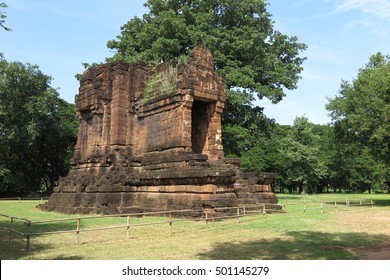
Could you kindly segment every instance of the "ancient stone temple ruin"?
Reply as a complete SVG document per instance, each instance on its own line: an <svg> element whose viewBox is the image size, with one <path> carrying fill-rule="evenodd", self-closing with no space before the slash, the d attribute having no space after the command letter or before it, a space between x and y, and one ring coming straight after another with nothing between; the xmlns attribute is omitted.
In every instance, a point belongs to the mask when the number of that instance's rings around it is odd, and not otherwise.
<svg viewBox="0 0 390 280"><path fill-rule="evenodd" d="M214 60L209 50L203 46L198 46L191 53L189 63L171 67L166 64L113 62L104 64L86 71L80 82L80 90L76 98L77 115L81 121L71 169L68 175L60 179L47 203L40 206L45 210L53 210L68 213L124 213L163 210L191 209L200 211L243 204L266 203L277 203L276 197L271 191L271 183L274 177L272 173L256 173L244 174L239 169L239 160L224 158L223 148L221 140L221 116L226 100L224 79L214 71Z"/></svg>

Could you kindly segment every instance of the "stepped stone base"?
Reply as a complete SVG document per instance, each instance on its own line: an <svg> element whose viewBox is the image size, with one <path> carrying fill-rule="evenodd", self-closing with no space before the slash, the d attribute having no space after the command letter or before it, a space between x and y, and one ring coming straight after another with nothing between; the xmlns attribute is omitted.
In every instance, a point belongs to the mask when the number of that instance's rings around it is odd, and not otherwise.
<svg viewBox="0 0 390 280"><path fill-rule="evenodd" d="M175 153L175 158L187 161L176 161L182 167L178 169L168 168L164 169L154 169L150 166L156 166L162 163L163 156L152 160L148 157L144 157L148 162L143 164L142 168L134 167L134 162L124 162L112 156L114 163L105 167L96 163L87 167L75 166L66 177L62 178L46 204L40 205L41 209L47 211L57 211L69 214L88 214L92 213L101 214L115 214L138 213L158 211L187 210L192 210L192 212L183 212L181 216L203 216L206 211L216 216L237 213L233 210L219 209L225 207L232 207L247 204L277 203L276 195L271 191L271 184L274 177L274 173L242 173L239 168L237 159L234 165L229 163L232 159L210 163L205 158L193 153ZM99 161L96 157L94 161Z"/></svg>
<svg viewBox="0 0 390 280"><path fill-rule="evenodd" d="M219 207L231 207L236 205L236 196L233 192L227 193L214 193L195 191L193 193L183 192L166 192L168 187L161 186L161 192L153 187L151 191L148 187L144 187L144 191L125 192L117 193L77 193L53 194L51 198L51 203L41 207L45 210L54 210L70 214L78 213L83 214L95 213L104 214L117 214L138 213L159 211L178 210L187 210L189 209L195 212L184 212L183 216L198 216L202 215L205 209L211 209ZM188 190L198 186L181 186Z"/></svg>

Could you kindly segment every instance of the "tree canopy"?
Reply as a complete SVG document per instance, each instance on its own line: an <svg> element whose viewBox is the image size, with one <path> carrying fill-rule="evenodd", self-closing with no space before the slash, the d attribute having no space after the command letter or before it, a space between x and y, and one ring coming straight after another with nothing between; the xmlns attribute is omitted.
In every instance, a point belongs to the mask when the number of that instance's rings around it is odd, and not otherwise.
<svg viewBox="0 0 390 280"><path fill-rule="evenodd" d="M361 144L368 147L378 159L383 160L389 165L390 163L390 57L377 52L377 54L371 56L367 65L359 70L357 78L351 82L345 81L342 82L340 92L334 99L330 99L327 108L330 112L335 125L340 131L339 136L345 140Z"/></svg>
<svg viewBox="0 0 390 280"><path fill-rule="evenodd" d="M164 60L175 64L183 60L196 45L204 44L212 51L217 71L224 76L228 89L243 92L256 93L259 98L267 97L274 102L278 102L285 96L284 89L296 89L304 58L299 56L300 52L306 48L305 44L299 43L297 37L290 37L274 30L271 16L266 9L267 4L262 0L148 0L145 5L151 10L141 18L134 17L121 27L121 33L116 40L108 41L108 48L115 50L116 54L110 59L135 60Z"/></svg>
<svg viewBox="0 0 390 280"><path fill-rule="evenodd" d="M279 139L279 148L278 152L283 159L280 163L280 172L282 175L282 181L287 187L296 189L299 192L317 192L321 181L327 174L326 161L324 161L321 153L320 136L314 132L314 125L310 123L306 117L297 117L294 122L294 124L285 137Z"/></svg>
<svg viewBox="0 0 390 280"><path fill-rule="evenodd" d="M66 102L58 97L57 91L50 86L51 77L42 73L37 66L15 62L8 62L0 54L0 194L19 195L26 195L34 192L50 190L60 175L64 176L68 172L70 159L76 139L78 122L75 112L75 106Z"/></svg>

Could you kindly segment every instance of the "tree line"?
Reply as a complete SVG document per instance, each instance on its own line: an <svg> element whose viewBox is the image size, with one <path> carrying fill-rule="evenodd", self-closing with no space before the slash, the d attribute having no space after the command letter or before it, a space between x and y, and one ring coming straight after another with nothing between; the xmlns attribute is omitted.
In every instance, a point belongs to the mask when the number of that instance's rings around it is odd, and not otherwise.
<svg viewBox="0 0 390 280"><path fill-rule="evenodd" d="M267 3L262 0L149 0L144 4L150 10L140 18L135 16L121 27L121 34L107 43L107 47L116 53L106 61L120 60L129 61L141 60L164 61L174 65L188 61L189 51L198 44L205 44L214 55L216 70L225 77L228 97L222 120L223 124L223 144L226 157L241 157L243 171L267 171L277 173L277 179L273 187L276 191L305 192L347 191L351 192L376 191L389 191L390 95L390 57L379 53L372 56L353 81L343 81L339 94L328 102L327 107L332 117L332 124L317 126L304 117L297 117L292 126L278 124L264 115L263 108L253 105L255 98L267 98L276 103L283 99L285 89L296 89L305 58L300 54L308 47L294 36L288 36L274 29L272 15L267 12ZM50 192L59 176L67 174L77 135L78 121L75 114L75 106L59 98L58 92L50 86L51 77L41 72L38 66L7 61L1 54L0 64L0 195L26 195L39 192ZM11 29L5 25L5 3L0 3L0 27L7 31Z"/></svg>
<svg viewBox="0 0 390 280"><path fill-rule="evenodd" d="M363 192L390 192L390 56L377 53L369 58L368 63L358 70L357 77L352 81L342 81L339 92L333 99L329 99L326 107L332 117L332 123L325 125L311 124L306 117L297 117L292 126L277 124L263 116L262 121L253 127L225 122L223 129L223 141L226 155L232 157L240 157L242 161L242 169L249 171L267 171L276 173L276 181L273 187L278 191L319 193L332 191Z"/></svg>
<svg viewBox="0 0 390 280"><path fill-rule="evenodd" d="M360 142L352 142L350 138L344 138L345 131L340 131L337 125L333 124L321 125L310 123L306 117L297 117L292 125L282 125L274 123L266 134L252 135L252 144L243 149L225 150L230 157L240 157L242 161L242 169L246 171L267 171L276 173L276 180L273 186L275 192L303 193L344 192L390 192L390 172L389 165L374 156L370 145L365 145ZM250 142L248 133L243 132L235 135L239 145ZM230 141L229 136L224 135L224 140Z"/></svg>

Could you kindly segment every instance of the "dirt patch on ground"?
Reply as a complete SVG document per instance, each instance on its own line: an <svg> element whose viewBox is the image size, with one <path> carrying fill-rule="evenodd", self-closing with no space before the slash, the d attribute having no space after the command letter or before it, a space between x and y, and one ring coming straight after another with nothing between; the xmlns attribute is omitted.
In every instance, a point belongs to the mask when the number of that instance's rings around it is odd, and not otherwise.
<svg viewBox="0 0 390 280"><path fill-rule="evenodd" d="M349 251L358 256L359 256L359 259L364 260L390 260L390 245L381 245L383 246L377 245L379 246L362 246L355 248L349 248L348 251Z"/></svg>
<svg viewBox="0 0 390 280"><path fill-rule="evenodd" d="M390 260L390 245L380 245L376 246L372 245L368 246L350 247L341 246L337 245L331 245L323 247L327 250L343 251L347 251L352 254L356 256L361 260Z"/></svg>
<svg viewBox="0 0 390 280"><path fill-rule="evenodd" d="M339 250L345 250L353 254L363 260L390 260L390 212L388 207L383 208L375 207L364 211L349 211L337 213L335 217L338 221L340 225L344 225L349 228L354 232L370 235L379 235L383 238L382 242L370 245L352 247L334 246L328 249Z"/></svg>
<svg viewBox="0 0 390 280"><path fill-rule="evenodd" d="M375 220L380 221L390 221L390 217L384 217L380 216L378 217L374 217Z"/></svg>

